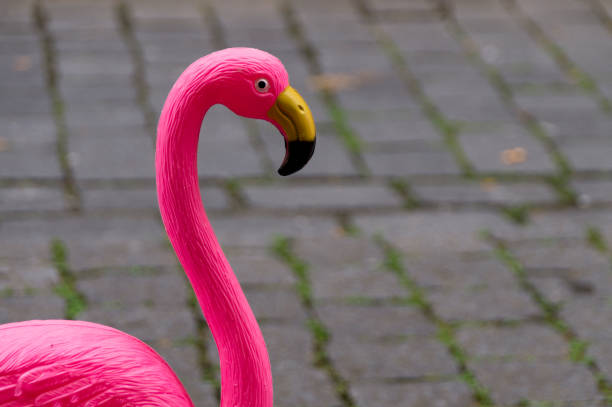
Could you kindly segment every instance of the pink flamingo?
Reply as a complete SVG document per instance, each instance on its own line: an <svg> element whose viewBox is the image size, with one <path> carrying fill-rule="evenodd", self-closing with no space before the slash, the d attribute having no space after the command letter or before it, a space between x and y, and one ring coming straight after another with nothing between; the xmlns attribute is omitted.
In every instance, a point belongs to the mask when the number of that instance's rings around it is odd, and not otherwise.
<svg viewBox="0 0 612 407"><path fill-rule="evenodd" d="M255 318L207 219L199 194L196 157L200 126L206 112L213 104L222 103L238 115L266 120L274 124L285 137L286 155L278 173L287 175L302 168L314 152L315 128L309 108L299 94L288 85L288 76L279 59L263 51L247 48L231 48L213 53L198 60L187 68L170 91L159 120L156 158L157 186L160 210L167 233L192 285L219 350L221 373L221 407L271 407L273 403L271 370L265 343ZM11 323L0 326L0 407L58 406L194 406L174 372L155 351L134 337L109 327L82 321L47 320Z"/></svg>

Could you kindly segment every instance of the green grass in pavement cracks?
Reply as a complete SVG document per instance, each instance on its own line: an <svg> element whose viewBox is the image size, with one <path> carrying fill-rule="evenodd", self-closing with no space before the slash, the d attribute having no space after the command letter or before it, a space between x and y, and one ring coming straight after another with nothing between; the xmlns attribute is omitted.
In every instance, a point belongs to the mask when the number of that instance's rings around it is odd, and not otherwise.
<svg viewBox="0 0 612 407"><path fill-rule="evenodd" d="M296 278L296 290L304 306L309 310L313 309L310 281L308 273L308 265L302 260L294 254L292 244L290 239L282 236L276 238L272 246L272 253L286 264L295 276Z"/></svg>
<svg viewBox="0 0 612 407"><path fill-rule="evenodd" d="M573 190L569 182L572 171L569 161L562 153L552 138L536 117L521 108L516 102L513 89L503 77L496 67L486 62L480 54L479 47L464 28L460 24L454 14L451 4L444 1L436 0L438 13L440 17L445 23L447 30L461 46L471 62L485 74L490 84L496 91L499 97L511 112L513 112L527 131L544 146L556 167L557 173L550 183L557 193L561 203L575 205L577 195Z"/></svg>
<svg viewBox="0 0 612 407"><path fill-rule="evenodd" d="M551 302L540 292L536 286L529 281L527 272L517 257L505 246L504 242L496 238L489 231L484 231L481 236L493 246L495 254L498 258L515 276L519 285L532 299L544 315L544 320L565 339L568 345L568 359L572 362L585 365L594 377L596 381L599 392L603 395L608 405L612 404L612 384L608 378L599 367L595 359L589 356L588 351L589 343L581 339L575 331L561 318L559 305Z"/></svg>
<svg viewBox="0 0 612 407"><path fill-rule="evenodd" d="M354 223L350 213L348 212L340 211L336 216L337 221L341 231L344 235L349 236L359 236L361 232L359 228Z"/></svg>
<svg viewBox="0 0 612 407"><path fill-rule="evenodd" d="M526 399L521 399L514 405L517 407L558 407L561 405L557 402L553 401L534 401Z"/></svg>
<svg viewBox="0 0 612 407"><path fill-rule="evenodd" d="M48 22L48 15L41 0L37 0L33 3L32 16L39 39L42 52L43 69L46 88L51 100L53 117L56 130L56 140L55 147L62 175L62 180L64 195L70 210L75 212L79 212L81 208L81 197L74 176L68 154L68 145L69 131L66 123L64 102L60 92L58 73L55 41L49 29Z"/></svg>
<svg viewBox="0 0 612 407"><path fill-rule="evenodd" d="M511 102L515 107L518 114L519 118L532 136L540 141L546 148L558 170L558 178L557 182L564 184L565 188L572 190L569 186L569 178L572 174L573 171L569 161L561 152L553 140L545 129L533 115L516 105L513 97ZM499 81L509 88L509 87L498 71L491 67L493 73L494 81Z"/></svg>
<svg viewBox="0 0 612 407"><path fill-rule="evenodd" d="M330 338L330 334L328 330L316 313L314 306L309 271L309 265L296 254L291 240L284 236L278 236L273 242L271 248L271 252L289 268L296 278L296 290L305 309L308 317L307 326L312 336L314 349L314 365L318 368L326 372L329 378L333 384L337 395L341 402L343 407L354 407L355 403L351 395L348 381L337 370L328 354L327 349Z"/></svg>
<svg viewBox="0 0 612 407"><path fill-rule="evenodd" d="M486 387L479 382L475 375L469 368L467 364L467 354L459 344L456 339L456 327L440 318L435 312L434 308L428 300L426 294L418 284L408 274L403 264L401 253L380 235L375 236L376 243L380 246L384 253L384 260L383 267L388 271L393 273L409 293L408 301L419 308L424 315L437 327L437 337L439 341L443 343L459 368L460 377L471 389L474 400L481 406L494 406L490 393Z"/></svg>
<svg viewBox="0 0 612 407"><path fill-rule="evenodd" d="M586 237L588 244L596 250L603 254L607 254L609 249L607 242L600 229L594 226L589 226L586 231Z"/></svg>
<svg viewBox="0 0 612 407"><path fill-rule="evenodd" d="M6 287L1 290L0 291L0 299L5 298L10 298L14 296L15 295L15 291L13 288L9 287Z"/></svg>
<svg viewBox="0 0 612 407"><path fill-rule="evenodd" d="M334 92L329 89L322 89L320 93L335 127L336 131L348 152L350 156L352 164L362 176L367 176L370 172L362 155L363 143L361 139L351 127L346 113L341 107ZM307 37L290 0L282 0L280 3L280 12L286 24L286 29L291 35L298 45L299 50L308 64L309 71L313 75L319 75L323 74L316 50Z"/></svg>
<svg viewBox="0 0 612 407"><path fill-rule="evenodd" d="M401 178L391 178L388 182L389 187L395 191L403 200L403 205L405 209L410 210L418 208L423 205L419 201L416 195L407 181Z"/></svg>
<svg viewBox="0 0 612 407"><path fill-rule="evenodd" d="M605 237L599 228L591 225L586 230L586 240L589 245L595 250L601 254L607 257L610 264L612 267L612 252L608 243Z"/></svg>
<svg viewBox="0 0 612 407"><path fill-rule="evenodd" d="M560 203L563 205L572 206L576 206L578 202L578 194L571 186L569 178L569 175L558 174L560 175L549 177L548 176L545 180L549 185L556 193Z"/></svg>
<svg viewBox="0 0 612 407"><path fill-rule="evenodd" d="M363 147L363 143L359 137L355 134L350 125L346 114L339 104L334 94L327 90L323 90L323 98L326 104L337 131L341 139L350 153L355 154L361 154Z"/></svg>
<svg viewBox="0 0 612 407"><path fill-rule="evenodd" d="M234 178L226 179L223 183L223 188L228 196L230 197L231 203L230 201L231 206L235 209L245 209L248 205L248 201L245 195L239 180Z"/></svg>
<svg viewBox="0 0 612 407"><path fill-rule="evenodd" d="M539 25L525 13L516 2L516 0L501 0L507 11L522 25L525 30L534 40L537 44L547 52L569 79L597 102L602 111L608 114L612 114L612 103L601 91L597 85L596 81L587 73L580 68L575 62L571 60L564 50L549 37L545 33Z"/></svg>
<svg viewBox="0 0 612 407"><path fill-rule="evenodd" d="M507 206L501 209L504 216L514 223L520 225L526 225L529 220L529 205L515 205L513 206Z"/></svg>
<svg viewBox="0 0 612 407"><path fill-rule="evenodd" d="M64 299L65 304L64 309L64 315L66 319L72 320L76 318L78 314L85 310L87 306L86 298L83 294L79 292L76 286L76 278L69 268L68 261L68 252L64 243L60 239L55 239L51 242L50 249L50 253L53 264L59 276L59 281L55 287L55 292Z"/></svg>

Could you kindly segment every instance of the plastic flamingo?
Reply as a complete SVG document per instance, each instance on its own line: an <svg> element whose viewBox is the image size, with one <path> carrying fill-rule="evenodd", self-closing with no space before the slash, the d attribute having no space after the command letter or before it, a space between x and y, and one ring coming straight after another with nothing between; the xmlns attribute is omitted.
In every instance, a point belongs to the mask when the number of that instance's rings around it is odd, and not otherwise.
<svg viewBox="0 0 612 407"><path fill-rule="evenodd" d="M263 51L247 48L232 48L210 54L193 63L178 79L169 94L159 120L156 159L158 198L163 221L172 244L190 280L219 350L221 371L221 407L271 407L273 403L271 370L265 343L255 318L207 219L199 194L196 157L199 130L206 111L215 104L223 104L239 115L266 120L274 124L285 137L286 155L279 174L288 175L302 168L311 157L315 142L315 129L310 110L299 94L288 85L288 76L279 59ZM154 350L134 337L109 327L82 321L47 320L12 323L0 326L0 407L58 406L194 406L173 371Z"/></svg>

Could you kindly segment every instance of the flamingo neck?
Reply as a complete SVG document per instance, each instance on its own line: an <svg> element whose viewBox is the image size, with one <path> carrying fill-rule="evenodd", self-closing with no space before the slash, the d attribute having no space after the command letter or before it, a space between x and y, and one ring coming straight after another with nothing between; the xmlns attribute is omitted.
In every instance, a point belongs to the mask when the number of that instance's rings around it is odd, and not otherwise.
<svg viewBox="0 0 612 407"><path fill-rule="evenodd" d="M156 157L157 191L162 218L171 243L190 281L218 348L221 372L221 407L273 407L272 379L268 355L260 329L243 292L219 244L203 207L198 184L197 165L197 148L201 123L208 109L222 99L223 81L217 80L218 68L204 57L191 65L180 77L170 92L159 120Z"/></svg>

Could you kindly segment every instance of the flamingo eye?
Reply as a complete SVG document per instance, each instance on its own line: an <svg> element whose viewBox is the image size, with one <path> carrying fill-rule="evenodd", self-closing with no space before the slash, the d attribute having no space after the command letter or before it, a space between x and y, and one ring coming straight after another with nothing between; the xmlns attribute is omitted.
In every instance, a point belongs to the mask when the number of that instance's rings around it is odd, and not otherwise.
<svg viewBox="0 0 612 407"><path fill-rule="evenodd" d="M262 78L255 81L255 87L258 92L262 93L266 92L270 89L270 85L268 81L265 79Z"/></svg>

